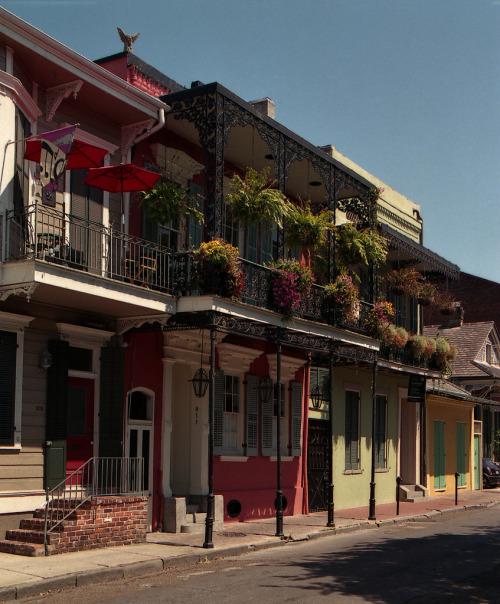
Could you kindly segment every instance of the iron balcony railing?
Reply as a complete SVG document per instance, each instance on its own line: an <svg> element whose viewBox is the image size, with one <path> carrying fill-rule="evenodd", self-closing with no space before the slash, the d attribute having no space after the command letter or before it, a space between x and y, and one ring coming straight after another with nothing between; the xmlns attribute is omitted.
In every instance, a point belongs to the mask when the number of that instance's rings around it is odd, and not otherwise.
<svg viewBox="0 0 500 604"><path fill-rule="evenodd" d="M3 258L5 262L26 259L35 259L90 273L99 276L113 279L173 294L174 284L174 258L171 250L96 222L36 204L20 210L11 210L6 213L3 243Z"/></svg>
<svg viewBox="0 0 500 604"><path fill-rule="evenodd" d="M144 471L144 458L109 458L93 457L69 475L65 479L52 489L46 491L45 515L44 520L44 546L46 556L48 552L48 534L54 531L65 520L85 503L94 497L135 495L144 497L146 477Z"/></svg>

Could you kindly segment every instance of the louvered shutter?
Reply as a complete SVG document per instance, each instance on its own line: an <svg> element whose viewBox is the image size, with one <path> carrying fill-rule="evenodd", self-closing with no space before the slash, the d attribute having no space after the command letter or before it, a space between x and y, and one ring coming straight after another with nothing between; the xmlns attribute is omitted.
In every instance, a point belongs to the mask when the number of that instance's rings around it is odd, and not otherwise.
<svg viewBox="0 0 500 604"><path fill-rule="evenodd" d="M101 352L101 370L99 416L99 456L104 457L122 457L123 453L124 407L124 349L120 347L102 347Z"/></svg>
<svg viewBox="0 0 500 604"><path fill-rule="evenodd" d="M273 407L274 401L271 395L269 402L261 401L261 454L264 456L269 456L273 455ZM273 393L274 391L274 385L273 387Z"/></svg>
<svg viewBox="0 0 500 604"><path fill-rule="evenodd" d="M254 375L247 375L246 400L246 456L254 456L258 455L258 377Z"/></svg>
<svg viewBox="0 0 500 604"><path fill-rule="evenodd" d="M346 391L345 431L345 466L346 470L351 470L358 469L359 465L359 440L358 430L359 408L359 393L355 391Z"/></svg>
<svg viewBox="0 0 500 604"><path fill-rule="evenodd" d="M143 218L143 238L148 241L155 243L157 243L158 239L158 223L150 219L148 215L144 211Z"/></svg>
<svg viewBox="0 0 500 604"><path fill-rule="evenodd" d="M15 396L16 372L17 332L0 331L0 445L11 446L14 444L15 418Z"/></svg>
<svg viewBox="0 0 500 604"><path fill-rule="evenodd" d="M224 401L225 379L224 372L220 370L215 372L214 399L214 454L223 454L223 421Z"/></svg>
<svg viewBox="0 0 500 604"><path fill-rule="evenodd" d="M294 456L301 456L301 433L302 411L302 384L298 382L292 382L291 385L291 454Z"/></svg>
<svg viewBox="0 0 500 604"><path fill-rule="evenodd" d="M52 365L47 371L47 395L46 424L46 439L52 441L66 439L67 433L67 395L68 373L69 342L61 340L50 340L48 343L48 350L52 356Z"/></svg>

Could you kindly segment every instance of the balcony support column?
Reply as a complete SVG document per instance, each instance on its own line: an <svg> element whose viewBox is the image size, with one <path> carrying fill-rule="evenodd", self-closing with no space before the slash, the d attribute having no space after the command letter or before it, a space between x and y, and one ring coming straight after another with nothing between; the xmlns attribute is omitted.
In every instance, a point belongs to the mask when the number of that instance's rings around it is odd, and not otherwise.
<svg viewBox="0 0 500 604"><path fill-rule="evenodd" d="M377 359L376 357L373 363L372 386L372 422L371 445L371 476L370 487L369 510L368 520L376 520L375 506L376 502L375 497L375 475L376 453L375 443L377 418L376 407L377 367Z"/></svg>

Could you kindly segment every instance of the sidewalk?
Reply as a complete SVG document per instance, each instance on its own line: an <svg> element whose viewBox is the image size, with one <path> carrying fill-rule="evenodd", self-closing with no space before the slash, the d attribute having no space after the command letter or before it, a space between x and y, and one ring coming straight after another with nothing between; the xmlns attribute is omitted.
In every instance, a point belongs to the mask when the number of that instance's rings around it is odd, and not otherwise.
<svg viewBox="0 0 500 604"><path fill-rule="evenodd" d="M368 507L335 511L335 528L326 528L326 512L317 512L304 516L284 517L284 540L275 537L275 518L271 519L225 524L223 531L213 532L214 549L203 549L204 532L183 534L149 533L145 544L115 547L34 558L0 553L0 602L23 598L52 590L67 589L87 584L158 572L179 565L199 562L209 559L232 556L256 550L284 545L291 542L396 523L437 518L442 514L500 504L500 488L482 491L470 491L459 493L459 505L455 506L454 495L447 495L413 503L400 502L400 515L396 517L396 503L376 505L376 520L368 521Z"/></svg>

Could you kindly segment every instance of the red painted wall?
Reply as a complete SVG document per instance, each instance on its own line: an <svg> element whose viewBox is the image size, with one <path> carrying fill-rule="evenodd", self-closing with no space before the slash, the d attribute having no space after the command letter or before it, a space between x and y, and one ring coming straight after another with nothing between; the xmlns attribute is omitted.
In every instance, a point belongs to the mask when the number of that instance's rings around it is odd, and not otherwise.
<svg viewBox="0 0 500 604"><path fill-rule="evenodd" d="M135 388L143 387L153 391L155 396L154 418L153 473L153 523L152 530L155 531L161 524L161 516L163 508L162 492L161 485L162 481L160 464L161 460L162 413L163 385L163 336L160 331L153 330L149 331L141 331L125 334L124 339L127 345L125 355L125 394Z"/></svg>

